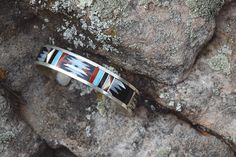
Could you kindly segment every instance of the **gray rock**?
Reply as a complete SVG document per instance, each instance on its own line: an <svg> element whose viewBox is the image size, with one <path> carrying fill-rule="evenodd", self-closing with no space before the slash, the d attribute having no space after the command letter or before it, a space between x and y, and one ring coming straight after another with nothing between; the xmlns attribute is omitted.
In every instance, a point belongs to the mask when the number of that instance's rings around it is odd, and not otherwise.
<svg viewBox="0 0 236 157"><path fill-rule="evenodd" d="M100 114L96 107L99 101L96 96L93 90L81 96L80 85L76 85L74 81L67 87L63 87L56 83L56 81L50 80L36 72L34 68L24 68L29 66L32 67L34 58L30 56L36 53L26 50L31 50L38 45L39 46L44 39L39 38L35 41L31 39L39 33L43 35L46 32L42 31L38 32L33 29L29 29L31 35L27 37L22 32L4 44L14 47L8 51L0 51L6 57L11 54L17 53L18 55L25 54L24 57L17 58L13 61L5 58L2 65L8 68L10 83L13 89L20 89L26 104L20 106L21 114L27 122L40 137L46 141L53 150L58 150L62 145L74 153L69 155L84 156L120 156L131 157L135 156L139 157L148 156L204 156L224 156L233 157L233 153L228 146L213 136L202 136L188 125L180 121L175 117L170 115L148 116L147 110L141 107L136 112L135 116L125 116L118 113L113 110L112 105L109 101L105 101L106 106L110 106L107 110L105 117ZM53 154L63 156L64 151ZM25 42L20 42L23 38ZM20 66L23 62L25 66ZM12 71L15 75L11 74Z"/></svg>
<svg viewBox="0 0 236 157"><path fill-rule="evenodd" d="M4 157L21 156L27 157L33 155L38 152L39 148L43 145L45 144L35 132L24 122L20 119L19 118L15 112L16 104L15 104L9 99L14 99L14 97L9 96L9 93L3 91L3 88L0 88L0 117L1 115L0 124L0 156Z"/></svg>
<svg viewBox="0 0 236 157"><path fill-rule="evenodd" d="M0 84L0 143L0 157L11 157L15 156L24 157L28 157L36 154L39 150L41 146L42 148L45 144L29 125L25 123L23 119L20 115L19 103L21 103L15 93L8 88L7 85L3 85L2 79L1 77ZM9 40L15 34L17 25L14 19L17 15L15 13L18 9L8 9L14 6L14 2L8 1L2 1L0 6L5 6L0 9L0 47L1 57L0 67L8 68L15 66L10 64L13 59L14 61L14 57L18 56L19 58L24 57L17 54L10 54L10 56L6 53L10 48L11 45L4 43ZM4 53L6 58L3 57L2 53ZM6 11L8 14L6 17ZM9 60L3 60L7 58ZM16 65L14 69L17 69ZM5 53L3 51L6 50Z"/></svg>
<svg viewBox="0 0 236 157"><path fill-rule="evenodd" d="M68 49L73 43L74 48L84 47L85 51L92 52L94 48L96 53L102 54L113 59L117 65L120 57L124 60L119 64L131 70L136 70L138 66L143 67L149 77L149 69L157 75L162 73L157 80L163 81L169 74L159 70L156 66L159 62L152 62L147 64L142 60L151 56L155 56L152 61L156 61L155 55L141 48L134 56L135 48L129 47L132 40L125 39L124 31L140 40L138 23L133 27L138 29L132 35L133 28L122 29L118 19L129 21L131 17L146 26L137 15L148 17L160 14L164 21L153 23L147 23L148 31L152 25L154 29L158 24L165 23L163 27L172 28L168 24L168 16L163 16L169 11L180 11L181 17L190 18L191 7L183 1L150 1L148 7L145 1L134 4L123 1L73 1L52 1L50 5L43 1L30 1L39 9L45 9L37 12L43 18L43 22L27 8L21 9L22 13L17 12L17 18L11 18L16 12L12 11L9 15L5 14L10 6L15 6L9 1L3 1L8 5L1 15L0 27L5 29L1 30L0 61L0 66L9 72L8 77L5 83L8 87L21 92L22 97L25 101L24 106L13 98L19 106L15 108L6 104L6 97L0 97L0 108L1 118L0 125L2 129L0 138L3 144L3 156L16 156L22 153L26 156L39 157L89 156L123 156L128 157L159 156L163 157L168 156L220 156L234 157L233 153L227 145L212 135L203 136L184 122L180 121L174 115L150 115L145 108L139 106L134 115L123 115L119 113L110 101L105 100L98 94L75 81L64 87L59 85L55 80L50 80L39 74L34 65L35 57L41 46L45 43L57 43ZM193 45L193 51L189 54L192 58L183 52L176 51L182 61L181 56L188 60L183 66L188 69L192 65L197 52L210 37L214 27L214 21L211 16L205 16L205 12L216 13L215 8L222 1L216 1L208 9L201 8L198 17L187 19L196 22L190 28L194 27L194 40L189 42ZM209 67L208 72L220 73L219 77L232 74L231 70L224 71L224 67L229 68L232 64L225 65L225 60L221 63L208 65L208 57L202 59ZM189 109L190 100L178 101L177 97L172 97L174 102L169 103L171 107L175 107L183 115L187 117L185 108ZM188 86L199 90L197 94L202 93L202 89L205 85L197 86L201 83L197 82L196 71L190 76L196 79L189 80L177 86L177 88ZM187 24L174 16L170 23L180 22L178 27L181 33ZM90 14L87 21L82 10L86 7L90 7L89 13L96 11L100 12L100 17L96 14ZM163 94L163 99L168 95L178 94L182 92L169 88ZM174 73L177 79L171 79L168 83L176 82L183 73ZM161 54L165 57L160 60L169 65L168 54ZM150 41L150 49L157 48L147 36L146 44ZM186 96L193 97L197 95L193 89ZM70 21L67 15L57 13L61 12L73 15ZM176 39L180 40L182 35L176 31ZM62 42L55 33L55 29L63 38ZM166 41L175 41L172 34ZM189 118L193 121L206 126L203 122ZM207 98L203 95L199 101L205 102ZM205 72L204 67L200 71L200 76L205 76L201 71ZM224 51L224 55L228 57L230 51ZM173 67L179 65L179 60L174 64L172 59ZM39 145L44 139L48 144ZM139 13L133 14L137 9L141 9ZM233 131L227 124L223 126ZM160 45L166 42L161 38ZM190 49L189 44L186 48L186 53ZM183 34L183 40L189 39ZM19 113L20 117L15 117L15 113ZM106 52L101 49L109 50L113 52ZM225 101L233 102L234 98ZM139 65L131 65L137 61ZM112 29L115 25L117 32ZM210 88L212 83L206 85ZM112 20L111 26L108 19ZM215 90L216 95L220 90ZM206 26L206 30L200 27ZM201 39L199 35L205 35ZM217 103L222 102L219 98ZM118 34L123 37L119 39ZM127 59L132 61L126 63ZM80 12L74 15L75 11ZM126 17L123 13L128 13ZM163 47L168 49L168 45ZM214 111L219 111L217 107ZM235 116L231 112L230 116ZM45 10L47 7L50 11ZM74 3L79 5L71 5ZM75 16L79 17L79 21ZM116 15L117 19L113 19ZM217 128L213 128L218 132Z"/></svg>
<svg viewBox="0 0 236 157"><path fill-rule="evenodd" d="M103 55L108 58L116 64L135 73L142 74L152 78L162 83L173 84L181 81L187 77L198 53L202 48L212 37L215 27L215 22L214 17L223 5L223 0L217 0L213 1L207 0L196 1L192 0L167 0L163 1L157 0L134 0L136 1L117 0L87 1L80 0L60 1L45 1L31 0L30 2L34 7L42 18L46 19L50 19L48 24L51 29L57 31L62 37L76 48L81 48L92 53Z"/></svg>
<svg viewBox="0 0 236 157"><path fill-rule="evenodd" d="M200 124L212 130L218 134L229 143L234 150L236 150L236 123L235 119L236 107L236 77L235 73L236 69L235 63L236 59L235 55L236 49L235 45L236 37L235 33L236 31L236 3L232 3L224 7L217 19L217 30L213 39L200 55L188 79L174 87L166 87L161 89L162 100L164 100L167 106L171 108L168 103L173 100L175 104L180 103L183 109L182 114L196 124Z"/></svg>

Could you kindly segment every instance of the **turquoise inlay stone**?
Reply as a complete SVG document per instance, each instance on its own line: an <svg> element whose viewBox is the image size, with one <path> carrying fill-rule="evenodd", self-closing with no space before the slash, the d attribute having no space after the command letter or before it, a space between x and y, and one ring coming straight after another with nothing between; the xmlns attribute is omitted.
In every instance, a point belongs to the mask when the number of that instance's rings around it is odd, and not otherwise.
<svg viewBox="0 0 236 157"><path fill-rule="evenodd" d="M54 65L56 65L62 55L62 53L63 52L59 51L58 52L53 60L51 64Z"/></svg>
<svg viewBox="0 0 236 157"><path fill-rule="evenodd" d="M103 70L99 69L99 71L96 76L96 77L93 82L94 85L97 86L98 86L98 85L100 82L102 78L105 73Z"/></svg>

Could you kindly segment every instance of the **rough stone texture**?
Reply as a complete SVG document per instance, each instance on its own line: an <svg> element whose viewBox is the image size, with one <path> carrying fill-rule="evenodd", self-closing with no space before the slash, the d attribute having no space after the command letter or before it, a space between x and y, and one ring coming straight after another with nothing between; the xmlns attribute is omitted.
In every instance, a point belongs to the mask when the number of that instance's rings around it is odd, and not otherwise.
<svg viewBox="0 0 236 157"><path fill-rule="evenodd" d="M46 140L50 146L56 148L61 146L65 146L71 150L76 156L112 156L129 157L158 156L162 157L169 156L194 156L198 157L207 156L222 156L233 157L234 155L224 143L212 136L203 136L186 124L178 120L174 116L164 115L149 117L147 111L143 108L139 108L135 116L129 117L110 112L106 117L102 117L94 108L97 102L93 93L83 96L78 95L79 91L74 89L70 91L66 88L58 85L46 79L35 77L29 85L30 86L24 88L24 98L27 99L28 105L22 107L22 114L27 118L28 122L41 137ZM36 93L31 91L36 87L42 87L37 89L38 98L34 96ZM51 99L44 99L49 96Z"/></svg>
<svg viewBox="0 0 236 157"><path fill-rule="evenodd" d="M3 157L75 157L68 149L61 147L54 149L50 148L45 142L34 130L26 121L21 113L21 105L26 105L26 102L19 95L22 89L31 79L34 70L33 65L33 61L35 54L31 51L48 40L48 36L47 31L44 32L44 36L38 32L38 28L35 24L40 27L40 20L26 10L22 10L16 1L6 1L1 1L0 20L0 86L0 156ZM22 73L26 74L23 77ZM33 32L28 30L35 30ZM11 89L17 90L15 92Z"/></svg>
<svg viewBox="0 0 236 157"><path fill-rule="evenodd" d="M236 74L235 76L236 68L236 48L235 44L236 40L236 3L232 3L224 7L217 19L217 28L215 36L213 39L200 55L188 79L181 83L173 87L165 87L161 89L160 96L169 108L177 108L177 106L181 106L182 110L181 114L183 114L195 123L200 124L214 131L220 135L226 140L229 140L232 144L232 148L236 149L236 123L235 119L236 113Z"/></svg>
<svg viewBox="0 0 236 157"><path fill-rule="evenodd" d="M2 83L7 77L7 73L4 66L2 67L5 58L2 55L7 56L7 50L4 54L3 50L5 46L9 51L9 45L2 43L8 39L15 33L10 31L11 30L16 29L16 25L13 21L15 13L14 14L15 9L10 10L9 8L13 6L12 3L7 3L1 2L1 6L5 6L0 10L0 56L0 70L0 118L0 157L27 157L31 156L40 151L40 148L44 146L45 144L29 125L24 122L22 118L19 114L19 103L17 100L15 95L9 90L3 88ZM8 17L3 13L8 12ZM9 59L7 63L11 63L11 59ZM21 54L15 54L19 57ZM14 54L11 54L13 58Z"/></svg>
<svg viewBox="0 0 236 157"><path fill-rule="evenodd" d="M39 31L34 29L33 24L29 29L29 34L19 33L17 36L1 45L6 48L1 50L1 54L4 54L2 66L8 69L9 73L9 82L12 88L21 90L23 98L28 102L20 107L21 114L28 123L52 148L56 149L62 146L66 147L77 156L118 156L131 157L135 156L139 157L148 156L200 156L224 156L233 157L233 154L229 147L213 136L203 136L186 124L178 120L174 116L164 115L149 117L145 108L139 108L136 112L136 116L124 116L112 111L111 106L105 118L96 110L97 101L95 93L90 91L90 94L81 94L80 88L80 84L73 82L67 87L63 87L59 85L54 81L48 79L38 74L33 67L34 57L30 57L37 54L30 51L46 39L38 38L35 42L30 35L38 35L38 33L44 36L45 32ZM24 57L20 57L13 60L9 58L14 55L25 54ZM10 45L11 49L5 46ZM25 66L20 66L23 62Z"/></svg>
<svg viewBox="0 0 236 157"><path fill-rule="evenodd" d="M14 111L16 107L17 104L12 102L10 99L14 99L14 97L9 96L9 93L3 91L3 88L0 87L0 117L1 115L0 124L0 156L5 157L28 157L35 154L44 143L34 131L16 115Z"/></svg>
<svg viewBox="0 0 236 157"><path fill-rule="evenodd" d="M205 44L211 39L214 32L215 24L214 16L219 10L223 4L223 0L202 0L198 1L190 0L127 0L116 0L88 1L86 4L84 0L55 1L44 1L32 0L30 2L39 15L43 18L50 19L48 23L52 30L56 30L62 37L73 45L73 47L81 49L105 56L111 60L116 64L136 73L142 74L152 78L160 82L170 84L176 83L186 78L195 60L198 53ZM62 16L62 13L67 16Z"/></svg>
<svg viewBox="0 0 236 157"><path fill-rule="evenodd" d="M125 60L132 60L129 64L137 61L140 65L127 65L126 68L134 71L139 66L158 74L163 75L156 79L160 81L171 73L172 78L169 82L175 82L177 77L184 74L183 69L189 69L193 62L198 50L209 40L213 32L214 22L212 18L222 3L217 0L212 2L210 6L197 4L201 9L194 11L195 2L173 1L140 1L136 4L131 1L94 1L49 1L53 4L49 6L42 0L39 8L49 8L51 11L37 11L43 19L41 20L27 8L28 1L21 1L21 5L12 1L4 0L4 9L0 9L0 68L0 80L10 89L20 92L22 97L12 98L14 104L18 104L19 108L10 108L9 104L6 104L7 96L0 97L0 104L5 107L0 109L1 119L0 124L1 128L0 137L2 151L0 155L4 157L12 156L51 157L99 156L136 157L209 157L213 156L226 157L233 157L234 153L226 144L218 139L228 137L229 141L234 141L235 126L234 109L235 100L234 63L234 49L233 45L235 28L234 21L235 4L229 7L219 18L217 35L199 58L188 79L174 87L170 86L162 87L160 97L171 107L176 109L182 115L193 121L209 128L221 135L217 138L209 134L201 134L184 122L171 115L152 115L143 107L139 107L133 115L124 115L118 112L114 104L88 88L75 81L71 82L69 86L63 87L57 84L55 80L50 80L38 73L34 65L35 56L44 43L55 43L67 48L71 46L76 49L81 48L89 53L96 49L96 53L102 54L102 48L113 52L104 52L104 55L114 59L112 64L116 65L118 59L122 57L122 66L126 65ZM192 29L193 40L178 49L186 48L186 52L177 51L176 57L190 57L184 59L189 61L183 62L182 73L177 73L160 71L159 67L152 65L157 58L149 56L147 50L140 58L139 51L134 55L136 48L129 47L130 43L134 41L125 37L123 30L119 27L111 29L115 20L120 27L123 22L119 23L114 17L126 21L135 20L149 28L139 32L145 35L152 25L156 30L164 27L171 28L169 24L178 22L178 17L174 17L168 23L169 11L179 11L182 18L188 18L185 22L181 21L179 25L173 25L178 28L173 36L166 39L162 37L160 45L168 49L164 41L173 42L175 37L179 40L191 39L183 34L177 34L183 31L185 27ZM143 16L150 17L159 14L153 18L159 18L163 21L151 24L147 20L147 25L141 20ZM160 60L166 61L164 67L172 59L173 67L178 65L179 60L168 58L169 53ZM139 40L144 35L139 35L138 30L131 34L132 28L127 28L126 32ZM102 15L94 14L85 15L82 9L91 6L89 12L97 10ZM151 50L154 42L149 38L152 34L145 37L147 39L139 49L146 47L145 42L149 41ZM144 64L143 59L149 59L152 63ZM190 50L189 44L193 44L194 50ZM157 24L163 24L165 26L156 28ZM55 34L55 29L64 39ZM37 6L38 1L30 1ZM151 86L150 91L153 92L155 86ZM70 16L66 16L57 12L62 12ZM189 26L187 21L195 23ZM10 119L5 113L11 113ZM78 14L72 11L82 11ZM114 3L118 6L126 7L114 7ZM126 12L128 15L119 15ZM79 5L71 5L77 2ZM140 12L134 14L135 10ZM5 69L9 75L6 76ZM80 17L79 21L75 16ZM112 19L111 24L108 19ZM191 51L188 56L187 51ZM146 76L150 76L148 71ZM46 145L42 140L46 141Z"/></svg>

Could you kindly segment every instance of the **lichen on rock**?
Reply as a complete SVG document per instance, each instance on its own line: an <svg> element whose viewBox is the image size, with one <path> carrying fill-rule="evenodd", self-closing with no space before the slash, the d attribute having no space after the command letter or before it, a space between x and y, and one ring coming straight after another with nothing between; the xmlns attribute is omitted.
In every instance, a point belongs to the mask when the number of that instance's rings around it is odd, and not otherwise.
<svg viewBox="0 0 236 157"><path fill-rule="evenodd" d="M156 157L169 157L169 155L171 151L171 147L161 147L163 148L159 148L157 151Z"/></svg>
<svg viewBox="0 0 236 157"><path fill-rule="evenodd" d="M99 93L97 93L97 107L96 107L99 112L101 116L106 117L108 114L111 103L110 99L108 98L107 98L101 94Z"/></svg>
<svg viewBox="0 0 236 157"><path fill-rule="evenodd" d="M119 16L121 15L125 15L127 10L126 10L129 5L129 0L98 0L100 1L95 1L91 9L93 12L97 12L101 17L101 18L106 19L114 19Z"/></svg>
<svg viewBox="0 0 236 157"><path fill-rule="evenodd" d="M209 0L205 1L183 0L179 1L165 0L138 0L134 1L118 0L104 0L98 1L70 0L67 2L51 0L53 1L44 1L40 3L46 3L46 5L37 5L42 10L49 10L54 13L59 14L63 14L66 21L70 25L65 25L63 21L56 29L59 34L69 43L75 48L82 48L90 51L94 53L103 55L116 64L134 72L151 77L160 82L164 82L168 84L174 84L181 81L186 78L189 71L195 60L198 53L204 44L210 40L213 34L215 26L214 19L204 20L207 15L214 17L223 3L219 0L211 2ZM200 18L191 18L189 12L195 15ZM147 9L146 6L149 6L153 9ZM36 0L34 4L38 4ZM49 15L53 17L55 15Z"/></svg>
<svg viewBox="0 0 236 157"><path fill-rule="evenodd" d="M209 60L209 66L214 70L218 71L222 71L224 74L229 75L230 73L230 64L226 55L222 54L219 54L213 57Z"/></svg>
<svg viewBox="0 0 236 157"><path fill-rule="evenodd" d="M79 90L81 96L83 96L87 94L90 94L93 90L93 88L80 82L76 80L72 79L70 85L69 86L69 90L72 90L70 91L75 90Z"/></svg>
<svg viewBox="0 0 236 157"><path fill-rule="evenodd" d="M90 7L92 4L94 0L79 0L79 6L81 9L85 9L85 7Z"/></svg>
<svg viewBox="0 0 236 157"><path fill-rule="evenodd" d="M186 4L190 7L191 13L194 17L198 17L213 18L218 12L222 7L224 3L224 0L186 0Z"/></svg>
<svg viewBox="0 0 236 157"><path fill-rule="evenodd" d="M215 22L213 18L206 19L208 12L210 17L214 16L215 10L205 8L213 8L218 1L206 1L204 6L199 6L200 1L195 3L200 9L194 13L198 16L190 16L191 9L185 0L142 0L143 4L139 4L139 0L104 0L100 1L70 0L66 1L58 0L30 0L38 6L33 12L32 19L28 21L30 27L35 28L34 31L27 28L27 33L18 33L21 28L17 28L17 34L8 40L2 40L0 48L1 56L1 67L6 67L10 74L6 83L15 90L21 92L23 98L28 102L24 105L20 105L20 113L28 123L23 126L30 125L36 133L51 146L55 148L65 146L78 156L109 156L132 157L154 156L163 157L167 156L171 157L178 156L184 157L197 156L214 156L233 157L234 154L227 145L215 137L221 138L228 134L230 139L221 139L231 142L235 142L235 92L234 67L235 60L234 47L225 42L225 46L217 50L204 52L195 60L203 46L211 39L215 28ZM104 58L109 60L108 62L124 69L122 72L141 89L143 101L149 101L146 106L140 103L132 116L124 116L114 112L113 107L118 105L111 102L96 99L96 94L84 86L80 86L77 81L73 82L67 87L62 87L38 74L33 67L34 57L44 43L48 42L49 36L51 42L75 52L80 52L89 57L93 57L101 63ZM19 155L30 156L27 152L38 147L34 144L37 137L32 130L23 128L16 122L10 125L4 123L5 118L1 118L1 123L5 130L0 132L20 130L14 138L9 138L9 147L5 152L15 151L13 155L0 154L2 156L10 157ZM219 55L224 55L230 63L231 74L225 76L223 71L214 72L209 65L210 60ZM215 132L214 136L203 136L184 122L171 115L173 113L189 118L195 128L209 131L207 127ZM164 110L171 111L171 114L151 114L145 107L160 102ZM0 97L0 111L9 111L6 101ZM39 22L38 17L42 18L43 27L34 23ZM10 19L16 19L8 16L12 9L7 9L6 16ZM153 96L153 100L146 99L145 94ZM25 19L19 23L25 27ZM60 82L67 85L67 79ZM114 53L116 48L120 53ZM24 147L30 150L22 151ZM179 83L174 85L165 85L174 83ZM234 30L233 23L230 29ZM158 81L166 84L159 84ZM5 112L1 112L1 117Z"/></svg>
<svg viewBox="0 0 236 157"><path fill-rule="evenodd" d="M15 138L13 137L17 136L11 131L5 131L7 132L0 133L0 144L5 144L9 142L13 139Z"/></svg>
<svg viewBox="0 0 236 157"><path fill-rule="evenodd" d="M153 4L161 7L162 6L166 7L169 6L172 0L139 0L138 3L138 4L142 6L143 5L147 6L148 5L151 3L153 3Z"/></svg>

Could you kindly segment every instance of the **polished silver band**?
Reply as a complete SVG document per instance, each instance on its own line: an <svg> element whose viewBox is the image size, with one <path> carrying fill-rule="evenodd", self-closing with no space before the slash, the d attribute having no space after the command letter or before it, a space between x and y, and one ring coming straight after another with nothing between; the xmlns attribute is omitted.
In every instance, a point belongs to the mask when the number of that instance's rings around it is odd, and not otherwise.
<svg viewBox="0 0 236 157"><path fill-rule="evenodd" d="M85 84L90 86L96 90L107 96L119 104L127 110L133 100L135 95L139 93L137 89L132 85L113 72L90 60L64 49L57 47L49 45L45 45L41 50L37 58L36 64L40 70L49 77L56 78L57 74L62 73L68 76Z"/></svg>

